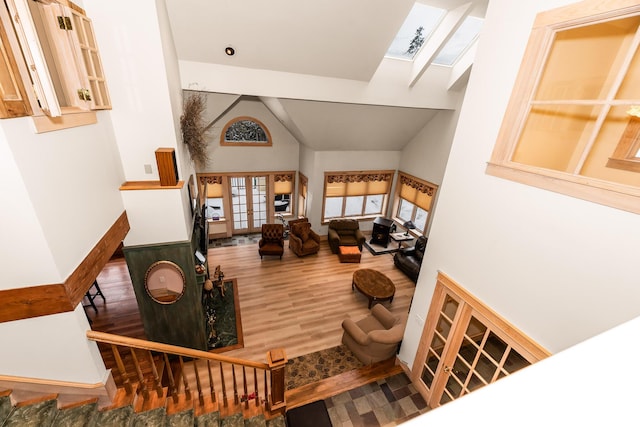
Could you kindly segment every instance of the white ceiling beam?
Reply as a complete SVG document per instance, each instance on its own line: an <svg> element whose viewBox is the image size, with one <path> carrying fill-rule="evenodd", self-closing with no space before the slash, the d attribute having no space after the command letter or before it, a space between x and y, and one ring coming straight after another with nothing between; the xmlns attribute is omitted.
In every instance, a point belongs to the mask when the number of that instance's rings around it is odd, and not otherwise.
<svg viewBox="0 0 640 427"><path fill-rule="evenodd" d="M460 59L456 62L452 68L450 78L447 87L448 90L456 90L462 88L466 83L472 67L477 49L478 39L476 39L468 49L463 54Z"/></svg>
<svg viewBox="0 0 640 427"><path fill-rule="evenodd" d="M409 85L409 87L413 87L423 74L448 41L472 10L474 6L473 2L469 2L447 12L447 13L432 35L427 41L414 60Z"/></svg>
<svg viewBox="0 0 640 427"><path fill-rule="evenodd" d="M307 145L304 136L302 132L295 123L278 98L272 97L260 96L259 99L295 138L302 144Z"/></svg>

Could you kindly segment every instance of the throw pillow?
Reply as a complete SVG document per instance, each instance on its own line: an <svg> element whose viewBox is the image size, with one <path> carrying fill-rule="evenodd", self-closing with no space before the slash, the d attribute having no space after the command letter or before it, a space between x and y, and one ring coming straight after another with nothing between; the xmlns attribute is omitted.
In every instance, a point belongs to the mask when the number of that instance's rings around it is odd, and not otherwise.
<svg viewBox="0 0 640 427"><path fill-rule="evenodd" d="M309 223L303 223L305 224L301 224L300 236L303 243L307 241L309 238L311 224Z"/></svg>

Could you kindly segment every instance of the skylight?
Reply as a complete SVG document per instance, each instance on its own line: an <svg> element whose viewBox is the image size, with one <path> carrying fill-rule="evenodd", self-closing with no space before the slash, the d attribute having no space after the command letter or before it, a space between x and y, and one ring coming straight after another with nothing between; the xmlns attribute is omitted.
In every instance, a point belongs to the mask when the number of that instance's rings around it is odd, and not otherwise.
<svg viewBox="0 0 640 427"><path fill-rule="evenodd" d="M418 52L420 48L432 33L446 13L445 9L436 8L419 3L415 3L413 7L388 50L386 56L399 59L405 59L412 60Z"/></svg>
<svg viewBox="0 0 640 427"><path fill-rule="evenodd" d="M469 47L474 42L478 35L482 26L484 20L481 18L471 16L467 16L458 29L449 40L433 61L433 64L448 66L452 66Z"/></svg>

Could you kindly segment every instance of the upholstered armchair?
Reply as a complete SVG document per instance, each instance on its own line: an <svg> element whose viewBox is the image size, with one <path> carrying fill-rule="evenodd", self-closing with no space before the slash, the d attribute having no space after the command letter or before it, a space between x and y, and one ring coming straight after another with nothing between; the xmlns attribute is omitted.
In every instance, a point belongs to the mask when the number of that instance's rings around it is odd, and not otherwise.
<svg viewBox="0 0 640 427"><path fill-rule="evenodd" d="M412 281L416 282L419 274L426 246L427 239L424 235L417 238L413 247L405 248L401 248L394 256L394 264L408 276Z"/></svg>
<svg viewBox="0 0 640 427"><path fill-rule="evenodd" d="M262 233L261 238L259 241L259 253L262 259L263 255L270 255L279 256L281 260L284 250L284 235L283 237L284 228L283 224L262 224Z"/></svg>
<svg viewBox="0 0 640 427"><path fill-rule="evenodd" d="M320 248L320 236L312 230L307 218L301 218L299 219L291 220L288 222L290 230L289 239L289 247L297 256L301 257L307 255L314 254L318 252Z"/></svg>
<svg viewBox="0 0 640 427"><path fill-rule="evenodd" d="M376 304L371 310L368 316L356 322L348 318L344 320L342 324L343 331L342 343L351 350L358 359L363 363L367 365L388 359L395 356L399 345L403 337L406 321L406 316L397 316L389 312L387 308L380 304Z"/></svg>
<svg viewBox="0 0 640 427"><path fill-rule="evenodd" d="M357 246L361 252L365 239L365 237L359 228L359 224L357 220L353 219L340 219L338 220L331 220L328 227L328 240L332 253L337 254L339 251L339 246Z"/></svg>

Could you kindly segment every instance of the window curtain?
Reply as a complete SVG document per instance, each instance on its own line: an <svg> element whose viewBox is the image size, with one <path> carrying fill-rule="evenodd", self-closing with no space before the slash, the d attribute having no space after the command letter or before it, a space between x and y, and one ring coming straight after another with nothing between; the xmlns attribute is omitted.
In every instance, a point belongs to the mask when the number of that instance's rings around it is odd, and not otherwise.
<svg viewBox="0 0 640 427"><path fill-rule="evenodd" d="M431 206L432 200L436 187L422 181L401 174L399 179L400 187L400 198L404 199L410 202L426 211L429 211Z"/></svg>

